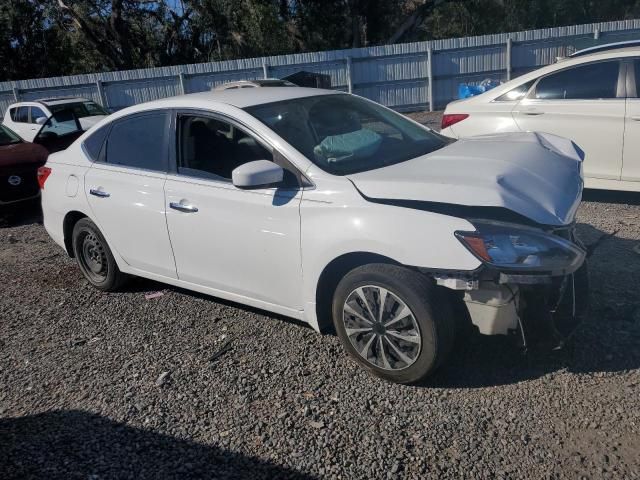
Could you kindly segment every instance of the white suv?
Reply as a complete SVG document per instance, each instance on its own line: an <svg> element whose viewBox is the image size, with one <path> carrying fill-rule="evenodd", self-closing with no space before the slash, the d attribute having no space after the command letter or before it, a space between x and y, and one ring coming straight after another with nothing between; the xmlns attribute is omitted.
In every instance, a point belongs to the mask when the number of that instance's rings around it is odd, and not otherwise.
<svg viewBox="0 0 640 480"><path fill-rule="evenodd" d="M90 99L72 97L74 98L55 98L21 102L11 104L5 113L3 123L25 140L32 143L45 124L50 120L50 125L46 127L49 132L54 133L59 137L78 130L85 131L109 114L105 109Z"/></svg>
<svg viewBox="0 0 640 480"><path fill-rule="evenodd" d="M585 151L584 174L586 188L640 191L640 46L626 47L619 45L602 46L575 54L571 57L519 77L481 95L450 103L444 112L441 133L454 138L459 138L495 133L533 131L550 133L571 139Z"/></svg>
<svg viewBox="0 0 640 480"><path fill-rule="evenodd" d="M102 290L117 290L129 275L136 275L300 319L319 331L332 323L348 352L364 367L386 379L403 383L419 382L443 362L452 345L456 322L468 317L484 334L510 334L531 341L530 332L544 324L554 341L569 330L584 309L585 252L573 235L575 215L582 194L581 157L573 143L559 137L524 133L453 142L391 110L356 96L332 91L294 87L228 89L165 99L120 110L82 136L64 152L52 154L39 172L45 227L53 239L75 259L89 283Z"/></svg>

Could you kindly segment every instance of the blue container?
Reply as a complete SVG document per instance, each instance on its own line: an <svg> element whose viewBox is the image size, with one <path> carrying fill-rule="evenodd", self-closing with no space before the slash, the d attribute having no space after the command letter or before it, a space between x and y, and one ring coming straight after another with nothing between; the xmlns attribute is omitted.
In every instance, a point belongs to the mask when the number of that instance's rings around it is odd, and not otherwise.
<svg viewBox="0 0 640 480"><path fill-rule="evenodd" d="M478 85L463 84L459 84L458 91L458 98L463 99L467 98L484 93L485 92L500 85L500 82L493 80L488 79L483 81Z"/></svg>

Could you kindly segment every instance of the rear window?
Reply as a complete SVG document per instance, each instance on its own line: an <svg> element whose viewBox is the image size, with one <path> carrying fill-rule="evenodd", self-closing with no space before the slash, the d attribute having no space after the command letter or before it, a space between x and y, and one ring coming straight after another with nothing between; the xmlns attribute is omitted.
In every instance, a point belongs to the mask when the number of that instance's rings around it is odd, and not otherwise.
<svg viewBox="0 0 640 480"><path fill-rule="evenodd" d="M532 80L516 87L500 96L493 101L501 102L516 101L520 100L525 97L525 96L535 81L536 80Z"/></svg>
<svg viewBox="0 0 640 480"><path fill-rule="evenodd" d="M571 99L605 99L616 98L619 72L619 61L608 61L573 67L548 76L541 79L536 87L535 98L544 100Z"/></svg>
<svg viewBox="0 0 640 480"><path fill-rule="evenodd" d="M87 138L83 143L84 149L85 151L92 161L98 161L99 159L101 150L109 130L109 124L99 129Z"/></svg>

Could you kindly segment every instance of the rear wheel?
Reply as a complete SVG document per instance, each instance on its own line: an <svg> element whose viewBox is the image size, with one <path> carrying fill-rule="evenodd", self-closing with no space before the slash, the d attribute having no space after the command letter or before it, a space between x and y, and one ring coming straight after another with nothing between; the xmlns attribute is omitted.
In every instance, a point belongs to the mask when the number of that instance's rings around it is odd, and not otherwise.
<svg viewBox="0 0 640 480"><path fill-rule="evenodd" d="M355 268L343 278L336 290L333 303L333 318L336 331L346 349L355 360L374 374L389 381L408 384L421 382L440 366L451 349L454 333L454 326L449 303L426 277L414 271L399 266L383 264L371 264Z"/></svg>
<svg viewBox="0 0 640 480"><path fill-rule="evenodd" d="M95 224L86 217L78 221L73 228L72 241L74 255L82 273L93 286L104 291L114 291L121 287L126 281L128 276L120 271L110 250L103 236Z"/></svg>

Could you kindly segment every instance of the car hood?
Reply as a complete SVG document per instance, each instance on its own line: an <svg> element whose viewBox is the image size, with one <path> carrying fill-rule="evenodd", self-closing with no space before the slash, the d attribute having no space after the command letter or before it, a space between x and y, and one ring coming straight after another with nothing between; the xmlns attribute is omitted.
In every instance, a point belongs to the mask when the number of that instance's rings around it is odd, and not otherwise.
<svg viewBox="0 0 640 480"><path fill-rule="evenodd" d="M91 116L79 118L80 125L82 129L82 130L86 131L87 130L96 124L103 119L106 118L106 115L95 115Z"/></svg>
<svg viewBox="0 0 640 480"><path fill-rule="evenodd" d="M0 146L0 168L4 169L19 166L23 166L31 164L38 166L44 164L48 156L48 151L40 145L24 142L15 144Z"/></svg>
<svg viewBox="0 0 640 480"><path fill-rule="evenodd" d="M462 139L432 153L404 162L374 170L347 176L363 195L374 200L389 200L428 202L474 207L501 207L526 217L534 222L546 225L565 225L572 222L581 199L583 185L582 172L583 151L569 140L545 133L508 133Z"/></svg>

